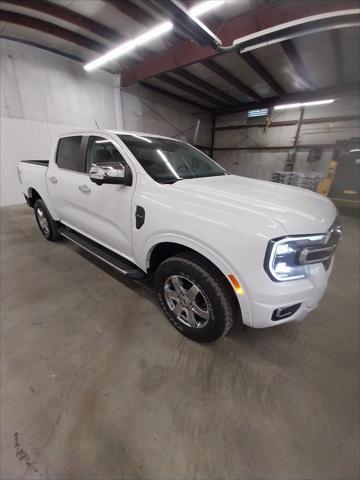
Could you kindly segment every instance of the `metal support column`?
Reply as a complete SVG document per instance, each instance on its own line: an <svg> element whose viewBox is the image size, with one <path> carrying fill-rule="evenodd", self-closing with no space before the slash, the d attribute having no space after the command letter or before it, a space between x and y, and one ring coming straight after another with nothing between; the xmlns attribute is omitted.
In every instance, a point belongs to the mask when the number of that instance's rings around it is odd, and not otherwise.
<svg viewBox="0 0 360 480"><path fill-rule="evenodd" d="M210 157L213 158L214 154L214 148L216 128L216 116L214 115L212 115L212 123L211 140L210 153Z"/></svg>
<svg viewBox="0 0 360 480"><path fill-rule="evenodd" d="M300 110L300 115L294 140L293 148L289 150L288 157L285 166L285 171L293 171L294 169L296 158L297 149L298 141L302 124L305 109L302 106Z"/></svg>

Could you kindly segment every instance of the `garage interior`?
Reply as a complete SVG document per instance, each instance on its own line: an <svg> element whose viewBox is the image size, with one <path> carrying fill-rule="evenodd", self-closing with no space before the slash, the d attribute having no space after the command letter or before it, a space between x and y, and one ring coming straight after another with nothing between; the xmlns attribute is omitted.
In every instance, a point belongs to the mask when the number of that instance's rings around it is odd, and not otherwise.
<svg viewBox="0 0 360 480"><path fill-rule="evenodd" d="M1 167L1 479L30 479L280 479L359 479L359 223L360 187L359 2L351 0L228 0L201 15L201 20L227 47L238 41L238 50L218 53L176 18L171 32L92 72L83 67L110 49L171 18L170 2L150 0L2 0L0 6L1 80ZM236 324L226 338L207 346L188 341L172 328L158 307L150 281L132 282L66 241L54 245L43 240L21 193L16 167L22 159L48 159L56 139L62 132L100 128L160 134L191 143L218 162L230 173L264 180L313 181L312 188L332 199L340 211L344 231L326 293L319 307L304 320L262 330L245 329ZM181 0L187 10L198 6L200 1ZM288 30L279 32L281 24L292 22Z"/></svg>

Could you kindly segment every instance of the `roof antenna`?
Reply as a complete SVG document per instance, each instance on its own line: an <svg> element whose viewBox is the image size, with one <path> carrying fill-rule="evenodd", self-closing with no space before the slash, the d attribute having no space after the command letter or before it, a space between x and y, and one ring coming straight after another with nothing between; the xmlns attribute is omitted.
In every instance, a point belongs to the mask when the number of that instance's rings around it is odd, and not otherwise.
<svg viewBox="0 0 360 480"><path fill-rule="evenodd" d="M100 128L95 118L94 121L97 127L97 129L101 129Z"/></svg>

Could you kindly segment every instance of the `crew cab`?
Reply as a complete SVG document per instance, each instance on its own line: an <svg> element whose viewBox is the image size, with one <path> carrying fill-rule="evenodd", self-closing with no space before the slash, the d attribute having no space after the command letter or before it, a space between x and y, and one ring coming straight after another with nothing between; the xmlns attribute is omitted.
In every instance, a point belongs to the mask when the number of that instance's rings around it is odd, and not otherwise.
<svg viewBox="0 0 360 480"><path fill-rule="evenodd" d="M310 191L285 185L233 175L196 148L179 140L136 132L100 130L76 132L61 136L54 147L49 161L22 161L17 168L26 202L33 208L40 231L47 240L54 241L64 237L80 246L129 277L140 278L146 275L152 276L158 300L169 321L184 335L199 342L214 341L228 332L236 318L249 327L262 328L302 319L318 305L324 293L333 264L335 251L341 235L336 208L329 199Z"/></svg>

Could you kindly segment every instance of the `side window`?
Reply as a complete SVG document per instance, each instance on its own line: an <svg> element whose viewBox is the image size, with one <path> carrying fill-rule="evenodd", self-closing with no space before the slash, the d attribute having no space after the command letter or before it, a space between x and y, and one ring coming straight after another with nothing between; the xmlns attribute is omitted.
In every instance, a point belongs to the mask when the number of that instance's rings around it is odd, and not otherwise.
<svg viewBox="0 0 360 480"><path fill-rule="evenodd" d="M86 160L86 172L88 173L92 164L97 164L113 162L118 162L125 166L127 165L125 161L120 153L110 140L106 139L102 137L94 136L90 136L88 142Z"/></svg>
<svg viewBox="0 0 360 480"><path fill-rule="evenodd" d="M57 165L61 168L78 172L83 172L81 161L81 148L82 136L72 136L70 137L61 138L58 145L56 161Z"/></svg>

